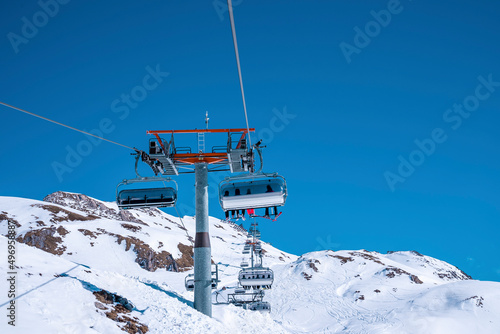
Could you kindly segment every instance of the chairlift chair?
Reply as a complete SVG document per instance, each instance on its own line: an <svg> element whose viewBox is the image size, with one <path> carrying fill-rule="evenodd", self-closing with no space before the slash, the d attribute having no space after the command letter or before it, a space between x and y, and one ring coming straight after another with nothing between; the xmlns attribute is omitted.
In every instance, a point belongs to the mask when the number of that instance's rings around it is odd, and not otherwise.
<svg viewBox="0 0 500 334"><path fill-rule="evenodd" d="M260 208L279 207L285 204L287 193L286 181L283 177L277 174L252 174L248 175L225 178L219 185L219 200L222 208L225 212L235 210L256 209Z"/></svg>
<svg viewBox="0 0 500 334"><path fill-rule="evenodd" d="M194 274L190 274L185 277L185 287L187 291L194 291L194 285L195 287L194 280Z"/></svg>
<svg viewBox="0 0 500 334"><path fill-rule="evenodd" d="M218 278L218 266L219 265L215 264L215 269L212 269L211 274L211 287L212 289L216 289L220 281ZM187 291L194 291L195 282L194 278L194 274L188 274L185 278L185 287Z"/></svg>
<svg viewBox="0 0 500 334"><path fill-rule="evenodd" d="M218 285L219 281L220 282L218 274L218 264L213 265L211 266L215 266L215 269L212 269L211 272L211 287L212 289L216 289Z"/></svg>
<svg viewBox="0 0 500 334"><path fill-rule="evenodd" d="M244 308L248 310L264 312L271 312L271 305L269 302L261 301L258 301L250 303L244 305Z"/></svg>
<svg viewBox="0 0 500 334"><path fill-rule="evenodd" d="M116 201L119 209L146 208L150 208L171 207L175 206L177 199L177 183L169 178L157 177L139 177L134 179L124 180L118 184L116 191ZM146 188L124 189L120 190L120 188L131 184L140 183L159 183L159 182L163 183L163 187ZM166 181L167 183L173 182L174 186L165 186Z"/></svg>
<svg viewBox="0 0 500 334"><path fill-rule="evenodd" d="M240 285L246 288L250 287L255 289L264 288L270 288L273 283L274 278L274 274L272 270L268 268L249 268L240 270L239 275L239 281Z"/></svg>
<svg viewBox="0 0 500 334"><path fill-rule="evenodd" d="M169 207L176 206L178 187L176 182L169 178L157 177L142 177L138 171L138 163L140 159L152 167L156 174L159 172L158 168L146 153L142 151L137 151L135 154L135 168L136 178L132 179L126 179L119 183L116 188L116 201L119 209L144 208L150 208ZM162 186L127 189L121 188L135 183L162 183ZM166 183L170 183L171 181L174 186L167 186Z"/></svg>

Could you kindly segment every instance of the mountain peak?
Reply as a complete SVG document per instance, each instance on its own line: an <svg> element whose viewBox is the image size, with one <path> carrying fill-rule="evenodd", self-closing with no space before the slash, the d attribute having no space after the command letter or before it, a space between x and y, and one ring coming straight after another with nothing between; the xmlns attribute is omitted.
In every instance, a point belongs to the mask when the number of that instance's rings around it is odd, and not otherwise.
<svg viewBox="0 0 500 334"><path fill-rule="evenodd" d="M130 222L145 223L136 217L128 210L118 210L117 205L113 202L104 202L83 194L60 191L57 191L46 196L43 201L60 205L84 212L98 217L119 220ZM148 209L148 211L154 210L159 211L155 209Z"/></svg>

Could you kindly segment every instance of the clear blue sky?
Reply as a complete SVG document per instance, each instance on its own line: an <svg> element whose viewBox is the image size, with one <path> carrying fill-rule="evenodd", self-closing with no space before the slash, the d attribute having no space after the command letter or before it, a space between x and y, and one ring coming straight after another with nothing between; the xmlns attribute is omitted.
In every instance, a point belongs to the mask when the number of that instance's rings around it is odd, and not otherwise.
<svg viewBox="0 0 500 334"><path fill-rule="evenodd" d="M478 279L500 280L499 242L500 226L500 131L500 61L500 4L493 1L313 1L235 1L235 16L250 123L265 140L265 171L279 171L289 182L289 199L279 222L261 222L263 238L284 250L297 254L320 249L413 250L448 261ZM147 130L203 127L204 111L209 110L212 128L245 127L229 20L223 1L73 1L45 8L52 15L44 14L36 1L9 1L0 3L0 100L88 131L104 126L106 138L143 149L147 148ZM110 201L114 199L115 186L121 179L134 177L133 160L127 149L103 142L92 145L86 136L0 106L2 153L0 195L40 199L57 190L77 192ZM193 175L179 176L180 199L187 214L192 214ZM68 149L83 151L86 155L58 178L53 163L66 164ZM212 194L210 207L212 216L224 217L216 198ZM400 157L419 165L399 174ZM195 137L176 137L177 146L194 144ZM419 153L415 140L423 141L432 154ZM285 125L272 110L285 111L290 115ZM146 76L158 66L162 75L155 80ZM209 145L225 144L225 137L212 137ZM470 111L453 111L454 105L465 103ZM386 180L387 172L392 172L393 190ZM211 194L215 193L217 175L211 180ZM133 92L138 100L122 100ZM376 22L372 11L376 12L383 24ZM429 145L434 130L437 142Z"/></svg>

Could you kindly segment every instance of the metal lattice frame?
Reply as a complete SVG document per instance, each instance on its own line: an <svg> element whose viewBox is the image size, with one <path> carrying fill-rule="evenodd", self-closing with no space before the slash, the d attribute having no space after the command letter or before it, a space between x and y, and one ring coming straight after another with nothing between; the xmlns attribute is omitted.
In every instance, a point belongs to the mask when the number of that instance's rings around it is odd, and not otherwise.
<svg viewBox="0 0 500 334"><path fill-rule="evenodd" d="M161 150L158 152L149 152L149 156L151 160L155 160L160 167L161 174L166 175L176 175L194 172L194 165L198 163L206 163L209 167L209 172L224 171L229 171L233 173L242 172L254 172L254 161L253 150L248 144L248 137L249 132L255 132L255 128L236 128L234 129L212 129L178 130L161 130L147 131L147 134L154 135L158 146ZM226 146L214 146L211 152L202 152L192 153L191 147L175 147L174 134L206 134L208 133L228 133L228 138ZM171 134L170 141L166 141L159 136L163 134ZM241 135L237 141L231 137L236 134Z"/></svg>

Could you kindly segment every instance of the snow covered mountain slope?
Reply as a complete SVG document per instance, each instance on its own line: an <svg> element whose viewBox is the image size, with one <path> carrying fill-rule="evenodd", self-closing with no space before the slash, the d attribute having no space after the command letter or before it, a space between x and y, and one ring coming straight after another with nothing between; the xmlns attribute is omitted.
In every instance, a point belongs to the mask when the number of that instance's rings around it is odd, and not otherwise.
<svg viewBox="0 0 500 334"><path fill-rule="evenodd" d="M17 270L18 281L17 288L22 295L17 299L17 318L15 327L8 326L3 320L0 327L4 333L147 333L233 333L238 331L237 323L245 323L248 333L285 332L279 325L273 322L269 315L247 312L232 306L218 313L213 320L194 310L191 301L182 297L166 284L132 277L126 277L115 272L107 271L76 264L67 260L32 247L20 244L17 249L18 253ZM103 290L127 299L132 306L130 311L117 302L113 303L103 297ZM2 236L0 240L0 247L6 249L6 238ZM2 309L6 309L5 303L9 301L4 297L1 301ZM7 291L4 280L2 280L1 291ZM6 269L3 264L0 269L5 273Z"/></svg>
<svg viewBox="0 0 500 334"><path fill-rule="evenodd" d="M273 306L273 318L289 330L296 333L479 333L500 333L500 283L475 281L456 268L444 262L413 252L396 252L390 254L362 251L322 251L305 254L292 264L274 266L275 275L280 278L266 296Z"/></svg>
<svg viewBox="0 0 500 334"><path fill-rule="evenodd" d="M115 203L105 203L83 195L58 192L47 196L44 202L18 198L0 197L0 213L18 222L17 237L20 242L36 247L74 262L127 275L145 275L149 277L156 277L155 273L160 269L175 272L190 270L193 266L193 248L192 243L195 232L195 217L185 217L181 220L156 209L119 211ZM235 224L226 222L210 217L211 231L212 259L216 262L236 264L241 257L241 250L246 239L245 231ZM295 259L295 256L281 252L265 242L263 246L266 252L266 260L270 263L284 263ZM5 229L0 232L5 235Z"/></svg>
<svg viewBox="0 0 500 334"><path fill-rule="evenodd" d="M155 209L118 211L115 203L104 202L79 194L58 192L48 196L42 201L0 196L0 235L7 236L7 221L14 223L17 242L17 294L23 294L16 300L18 313L17 325L14 329L3 320L0 324L1 333L31 333L35 328L42 333L145 333L351 333L500 333L500 283L475 281L454 266L416 252L395 252L386 254L364 251L324 251L309 253L299 257L281 251L264 242L262 246L265 251L264 264L274 269L275 279L272 289L266 290L265 300L272 304L271 314L262 314L227 305L214 305L212 320L192 309L193 293L184 290L184 277L192 271L192 237L195 233L194 217L177 218ZM213 262L220 264L220 288L227 287L214 294L214 301L224 301L236 285L246 232L237 225L210 217L210 230ZM0 236L0 249L7 249L7 239ZM9 301L6 293L0 304L5 311ZM8 291L7 283L4 279L0 285L1 291ZM5 262L0 262L2 272L8 272ZM265 240L273 237L264 235Z"/></svg>

